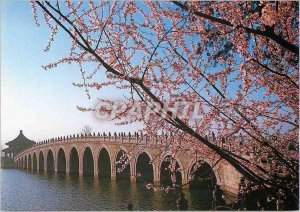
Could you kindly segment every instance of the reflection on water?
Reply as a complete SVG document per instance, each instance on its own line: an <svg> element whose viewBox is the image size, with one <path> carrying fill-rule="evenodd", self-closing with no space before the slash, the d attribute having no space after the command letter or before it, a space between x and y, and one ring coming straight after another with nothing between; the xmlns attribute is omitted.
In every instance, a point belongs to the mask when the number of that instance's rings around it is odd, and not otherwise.
<svg viewBox="0 0 300 212"><path fill-rule="evenodd" d="M4 210L127 210L127 205L130 201L134 206L134 210L176 210L176 201L178 194L174 192L166 193L155 192L146 190L145 186L134 184L129 184L128 181L114 181L98 179L91 177L68 176L64 174L41 174L9 169L1 169L1 209ZM189 202L189 210L209 210L211 205L211 192L208 190L190 189L182 189Z"/></svg>

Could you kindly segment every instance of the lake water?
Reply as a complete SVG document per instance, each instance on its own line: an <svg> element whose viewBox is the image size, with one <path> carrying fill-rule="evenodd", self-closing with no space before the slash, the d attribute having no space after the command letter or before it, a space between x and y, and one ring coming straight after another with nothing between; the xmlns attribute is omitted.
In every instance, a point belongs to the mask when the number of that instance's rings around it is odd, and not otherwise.
<svg viewBox="0 0 300 212"><path fill-rule="evenodd" d="M72 177L61 174L40 174L24 171L12 169L1 169L1 209L4 210L92 210L127 210L127 205L130 201L133 204L134 210L176 210L176 201L178 194L173 192L167 193L155 192L147 190L144 186L135 183L131 184L126 181L114 181L90 178L88 177ZM189 210L210 210L211 206L211 190L191 189L185 188L183 191L189 203Z"/></svg>

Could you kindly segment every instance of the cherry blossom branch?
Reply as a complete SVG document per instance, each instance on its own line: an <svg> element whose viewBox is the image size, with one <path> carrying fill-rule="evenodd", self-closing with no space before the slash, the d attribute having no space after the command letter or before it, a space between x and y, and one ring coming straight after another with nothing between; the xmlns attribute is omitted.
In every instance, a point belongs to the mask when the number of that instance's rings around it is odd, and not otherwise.
<svg viewBox="0 0 300 212"><path fill-rule="evenodd" d="M121 64L121 61L120 61L118 56L117 56L116 52L113 47L111 40L106 32L105 28L104 31L103 29L104 33L106 36L110 44L113 51L114 55L116 59L123 69L125 75L126 73L127 75L126 70L124 66L122 62Z"/></svg>
<svg viewBox="0 0 300 212"><path fill-rule="evenodd" d="M279 159L287 165L291 171L297 175L298 173L298 171L286 160L281 152L270 144L270 143L263 138L263 141L259 139L255 136L250 133L247 129L243 127L239 127L251 137L260 143L267 146L272 149ZM221 109L215 106L211 103L198 92L188 83L187 83L194 92L207 103L215 109L217 110L223 115L234 123L237 123L234 119L228 116L228 115L221 111ZM249 119L243 115L240 111L237 110L236 112L238 112L240 116L241 116L246 120L248 124L252 125ZM255 128L254 129L258 130L255 126L251 126Z"/></svg>
<svg viewBox="0 0 300 212"><path fill-rule="evenodd" d="M47 1L45 1L48 6L61 16L62 16L64 20L66 20L72 27L73 25L73 27L75 31L79 36L81 38L82 42L84 42L87 48L90 48L88 41L83 37L81 32L76 28L78 27L74 27L73 21L72 23L66 16L65 16L59 11L61 10L59 10L54 7Z"/></svg>
<svg viewBox="0 0 300 212"><path fill-rule="evenodd" d="M259 112L252 108L249 108L249 110L252 110L254 112L258 112L258 116L261 116L271 119L278 121L287 123L297 128L299 128L299 125L290 121L279 118L273 117L269 115L268 115L265 113Z"/></svg>
<svg viewBox="0 0 300 212"><path fill-rule="evenodd" d="M87 47L78 40L62 23L55 17L54 16L40 1L36 1L36 2L50 17L61 27L67 32L72 39L76 41L76 43L85 50L88 51Z"/></svg>
<svg viewBox="0 0 300 212"><path fill-rule="evenodd" d="M155 49L154 50L150 56L148 63L144 71L142 76L142 80L144 80L145 74L146 74L149 67L149 65L156 51L163 40L164 40L174 27L173 26L171 27L170 28L159 41L155 47ZM176 27L181 22L185 19L180 20L177 24L176 22Z"/></svg>
<svg viewBox="0 0 300 212"><path fill-rule="evenodd" d="M266 30L262 31L263 30L249 28L238 24L237 28L241 28L245 30L247 33L265 36L271 39L283 47L297 55L299 55L299 47L289 42L280 36L274 33L274 31L271 27L265 26ZM235 27L231 22L226 20L209 15L198 11L193 10L184 4L180 2L176 1L172 1L173 3L182 9L198 16L220 24L225 25L231 27Z"/></svg>
<svg viewBox="0 0 300 212"><path fill-rule="evenodd" d="M200 76L202 76L213 88L221 97L226 98L224 94L212 83L210 81L201 71L198 71L198 69L190 64L187 59L186 59L180 54L179 53L173 46L170 42L169 40L168 42L172 49L176 54L177 55L187 64L191 66L194 70L199 72Z"/></svg>
<svg viewBox="0 0 300 212"><path fill-rule="evenodd" d="M298 90L299 86L295 81L294 81L286 74L277 72L273 70L266 65L263 64L257 60L253 58L251 59L247 62L253 61L265 69L269 71L274 74L284 77L290 81Z"/></svg>

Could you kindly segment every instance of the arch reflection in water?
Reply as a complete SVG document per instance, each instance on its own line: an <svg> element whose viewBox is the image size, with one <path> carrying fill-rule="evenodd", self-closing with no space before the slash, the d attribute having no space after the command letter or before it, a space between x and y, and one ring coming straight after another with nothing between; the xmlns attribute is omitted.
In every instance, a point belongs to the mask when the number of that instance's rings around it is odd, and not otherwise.
<svg viewBox="0 0 300 212"><path fill-rule="evenodd" d="M153 183L154 177L153 170L153 166L150 158L148 154L144 152L138 156L136 164L136 182L139 183Z"/></svg>
<svg viewBox="0 0 300 212"><path fill-rule="evenodd" d="M160 171L160 185L164 187L169 186L173 187L182 185L182 175L180 169L181 168L179 165L178 161L170 155L169 155L165 157L161 164Z"/></svg>
<svg viewBox="0 0 300 212"><path fill-rule="evenodd" d="M94 174L94 166L93 155L91 150L90 147L86 147L85 151L84 149L83 162L83 175L86 176L93 176Z"/></svg>
<svg viewBox="0 0 300 212"><path fill-rule="evenodd" d="M70 170L69 171L70 175L78 175L79 173L79 160L78 153L75 147L74 146L71 150L70 155L70 162L69 166Z"/></svg>
<svg viewBox="0 0 300 212"><path fill-rule="evenodd" d="M119 180L130 180L130 166L128 158L124 150L119 150L119 151L116 158L116 179Z"/></svg>
<svg viewBox="0 0 300 212"><path fill-rule="evenodd" d="M111 177L111 164L109 155L108 151L104 148L102 148L99 154L98 161L98 176L99 178L103 178L110 179Z"/></svg>
<svg viewBox="0 0 300 212"><path fill-rule="evenodd" d="M144 210L148 211L153 210L176 210L176 205L175 203L178 198L178 192L169 192L169 193L149 191L143 186L133 183L128 183L128 181L114 181L103 179L100 180L89 177L69 176L63 173L35 174L12 169L3 169L2 176L4 189L2 189L2 197L5 196L5 198L1 198L1 208L4 210L23 210L27 211L38 210L56 210L65 211L80 210L84 211L91 210L97 211L126 210L129 202L133 204L135 210ZM182 190L188 200L190 210L211 210L211 192L204 189L196 189L192 192L185 187ZM47 197L41 197L41 191L47 189ZM20 179L22 179L22 189L18 188ZM22 197L22 201L17 200L18 195ZM14 196L17 190L19 194Z"/></svg>

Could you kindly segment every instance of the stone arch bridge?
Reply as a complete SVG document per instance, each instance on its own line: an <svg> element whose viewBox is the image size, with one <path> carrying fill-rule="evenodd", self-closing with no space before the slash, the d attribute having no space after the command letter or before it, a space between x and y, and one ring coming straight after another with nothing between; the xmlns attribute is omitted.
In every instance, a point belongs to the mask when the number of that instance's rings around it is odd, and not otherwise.
<svg viewBox="0 0 300 212"><path fill-rule="evenodd" d="M97 178L107 177L116 180L123 178L129 179L133 182L139 179L142 172L142 177L146 176L145 180L160 184L167 183L168 180L164 172L169 163L168 158L171 154L167 151L168 141L167 136L159 136L150 141L147 137L139 134L129 135L120 134L108 135L98 133L98 135L77 135L55 138L40 142L18 154L14 159L19 169L36 171L41 172L63 172L68 174L91 175ZM218 184L227 192L236 194L238 190L238 186L241 176L232 166L222 163L217 163L218 158L211 160L206 158L199 153L198 161L204 162L212 171ZM187 153L188 149L183 149L178 151L175 157L176 161L176 169L178 168L179 176L175 175L181 182L181 184L186 184L191 177L191 172L197 161L195 158L189 158ZM126 165L120 163L127 154L130 157Z"/></svg>

